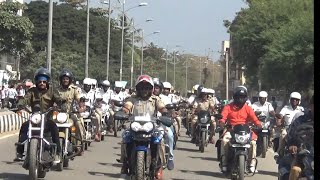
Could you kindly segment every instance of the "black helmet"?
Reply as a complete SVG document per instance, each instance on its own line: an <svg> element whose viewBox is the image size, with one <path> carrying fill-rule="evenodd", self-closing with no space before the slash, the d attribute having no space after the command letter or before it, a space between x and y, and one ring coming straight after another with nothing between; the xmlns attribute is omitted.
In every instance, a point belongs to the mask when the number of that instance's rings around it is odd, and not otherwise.
<svg viewBox="0 0 320 180"><path fill-rule="evenodd" d="M70 84L73 80L73 76L72 72L67 69L64 69L60 72L59 77L60 82L61 81L63 77L69 77L70 81Z"/></svg>
<svg viewBox="0 0 320 180"><path fill-rule="evenodd" d="M197 96L200 96L201 92L204 87L203 85L199 85L197 89Z"/></svg>
<svg viewBox="0 0 320 180"><path fill-rule="evenodd" d="M160 87L161 91L163 88L163 83L158 79L160 78L153 78L154 87L155 86L156 86Z"/></svg>
<svg viewBox="0 0 320 180"><path fill-rule="evenodd" d="M48 69L47 69L43 67L40 68L35 72L34 77L35 82L36 82L40 79L38 78L44 78L47 80L45 81L50 81L51 77L51 75Z"/></svg>
<svg viewBox="0 0 320 180"><path fill-rule="evenodd" d="M247 93L247 88L243 86L238 86L234 91L233 97L235 104L237 104L239 106L243 106L246 102L248 98ZM245 98L240 98L241 96Z"/></svg>

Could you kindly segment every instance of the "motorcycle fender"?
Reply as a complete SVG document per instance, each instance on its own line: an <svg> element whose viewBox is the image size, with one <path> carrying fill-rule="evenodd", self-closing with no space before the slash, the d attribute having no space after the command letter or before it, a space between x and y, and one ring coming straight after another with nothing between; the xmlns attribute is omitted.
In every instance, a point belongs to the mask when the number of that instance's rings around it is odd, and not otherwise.
<svg viewBox="0 0 320 180"><path fill-rule="evenodd" d="M145 146L136 146L135 149L137 151L142 151L147 152L148 150L149 149Z"/></svg>
<svg viewBox="0 0 320 180"><path fill-rule="evenodd" d="M241 155L245 155L246 159L247 158L247 154L248 155L246 151L245 151L239 150L241 151L236 151L235 154L237 156Z"/></svg>
<svg viewBox="0 0 320 180"><path fill-rule="evenodd" d="M59 132L59 138L65 138L66 136L65 137L65 132Z"/></svg>

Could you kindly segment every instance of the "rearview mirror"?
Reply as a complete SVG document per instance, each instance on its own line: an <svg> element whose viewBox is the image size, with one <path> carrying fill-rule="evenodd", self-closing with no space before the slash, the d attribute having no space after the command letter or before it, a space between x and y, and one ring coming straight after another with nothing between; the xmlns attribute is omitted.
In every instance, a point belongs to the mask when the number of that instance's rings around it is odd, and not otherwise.
<svg viewBox="0 0 320 180"><path fill-rule="evenodd" d="M121 101L114 101L114 105L118 107L121 107L125 104Z"/></svg>
<svg viewBox="0 0 320 180"><path fill-rule="evenodd" d="M167 108L165 109L172 110L176 108L176 105L174 104L167 104L165 107Z"/></svg>
<svg viewBox="0 0 320 180"><path fill-rule="evenodd" d="M168 127L172 126L173 122L171 118L166 116L160 116L159 119L160 122L164 125Z"/></svg>
<svg viewBox="0 0 320 180"><path fill-rule="evenodd" d="M114 118L117 120L128 120L129 119L129 115L122 111L119 111L115 113Z"/></svg>

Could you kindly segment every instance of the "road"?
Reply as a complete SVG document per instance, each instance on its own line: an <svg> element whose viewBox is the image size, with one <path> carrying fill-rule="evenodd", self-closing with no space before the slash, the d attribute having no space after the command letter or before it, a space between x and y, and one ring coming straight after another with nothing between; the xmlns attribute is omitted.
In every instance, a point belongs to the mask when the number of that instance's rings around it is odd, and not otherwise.
<svg viewBox="0 0 320 180"><path fill-rule="evenodd" d="M108 136L104 142L96 143L98 142L93 143L85 153L84 156L78 157L70 163L70 167L61 172L53 171L48 172L45 179L50 180L69 180L73 179L82 180L88 179L93 180L101 180L105 179L109 180L114 179L121 179L120 174L121 164L117 163L116 160L120 154L120 138ZM179 180L197 180L220 179L225 179L218 167L218 163L216 160L216 153L214 145L211 144L206 148L204 153L200 153L195 145L189 142L190 139L183 135L179 140L177 150L175 150L175 169L171 171L165 170L164 173L164 179ZM13 162L15 155L15 149L14 144L17 139L17 135L2 139L0 139L0 179L13 180L20 180L27 179L28 170L27 171L21 167L22 162ZM258 158L258 172L255 176L246 178L247 179L260 179L277 180L277 167L272 157L272 153L268 152L266 159Z"/></svg>

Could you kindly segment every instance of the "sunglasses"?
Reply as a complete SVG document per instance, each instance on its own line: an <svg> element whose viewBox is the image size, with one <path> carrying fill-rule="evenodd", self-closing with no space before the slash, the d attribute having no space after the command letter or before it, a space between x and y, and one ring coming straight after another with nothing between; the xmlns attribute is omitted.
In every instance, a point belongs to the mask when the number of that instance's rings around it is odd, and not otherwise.
<svg viewBox="0 0 320 180"><path fill-rule="evenodd" d="M151 90L154 88L152 86L148 85L140 85L142 86L138 86L137 89L138 90Z"/></svg>
<svg viewBox="0 0 320 180"><path fill-rule="evenodd" d="M301 100L294 98L289 99L292 101L299 101Z"/></svg>
<svg viewBox="0 0 320 180"><path fill-rule="evenodd" d="M46 81L37 81L38 84L42 84L40 83L46 84L48 82Z"/></svg>

